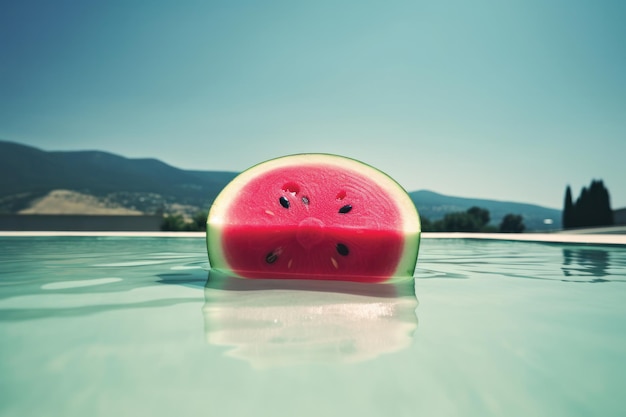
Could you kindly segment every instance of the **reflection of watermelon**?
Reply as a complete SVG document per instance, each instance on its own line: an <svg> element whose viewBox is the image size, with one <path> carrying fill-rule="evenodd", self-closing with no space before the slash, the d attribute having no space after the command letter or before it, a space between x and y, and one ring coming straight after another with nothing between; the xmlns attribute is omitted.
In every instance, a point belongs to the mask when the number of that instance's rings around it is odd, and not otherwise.
<svg viewBox="0 0 626 417"><path fill-rule="evenodd" d="M207 220L207 245L211 267L246 278L284 278L329 279L370 282L380 282L392 279L412 277L416 261L420 236L420 221L414 205L402 187L384 173L355 160L327 154L303 154L284 157L264 162L245 171L224 188L213 204Z"/></svg>

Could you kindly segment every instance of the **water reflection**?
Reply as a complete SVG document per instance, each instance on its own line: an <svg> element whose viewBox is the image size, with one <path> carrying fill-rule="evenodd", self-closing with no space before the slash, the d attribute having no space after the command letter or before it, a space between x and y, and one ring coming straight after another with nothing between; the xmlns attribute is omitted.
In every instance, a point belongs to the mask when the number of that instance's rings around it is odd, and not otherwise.
<svg viewBox="0 0 626 417"><path fill-rule="evenodd" d="M284 280L248 280L230 277L212 270L205 288L205 304L203 309L207 342L211 344L232 347L226 354L250 362L254 367L263 368L309 362L358 362L372 359L382 354L394 352L410 346L418 323L415 312L417 305L413 282L398 284L363 284L343 282Z"/></svg>
<svg viewBox="0 0 626 417"><path fill-rule="evenodd" d="M568 277L585 276L604 277L609 275L608 271L610 264L609 252L602 249L567 249L563 248L563 261L562 270L564 275ZM603 280L594 280L597 281L605 281Z"/></svg>

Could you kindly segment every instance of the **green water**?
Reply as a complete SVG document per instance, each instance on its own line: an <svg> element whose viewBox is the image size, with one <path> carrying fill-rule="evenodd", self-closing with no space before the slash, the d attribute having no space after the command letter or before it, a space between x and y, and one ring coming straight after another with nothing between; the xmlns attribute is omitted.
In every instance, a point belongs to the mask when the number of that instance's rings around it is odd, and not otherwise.
<svg viewBox="0 0 626 417"><path fill-rule="evenodd" d="M423 239L414 287L374 288L355 285L299 285L286 283L265 288L211 274L210 283L203 239L175 238L9 237L0 239L0 416L561 416L626 416L623 390L626 385L626 247L593 246L451 239Z"/></svg>

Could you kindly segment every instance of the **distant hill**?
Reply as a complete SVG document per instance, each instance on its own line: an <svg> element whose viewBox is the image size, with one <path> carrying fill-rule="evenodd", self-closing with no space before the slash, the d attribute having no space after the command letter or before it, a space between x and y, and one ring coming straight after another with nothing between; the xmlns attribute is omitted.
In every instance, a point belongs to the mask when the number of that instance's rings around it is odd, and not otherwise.
<svg viewBox="0 0 626 417"><path fill-rule="evenodd" d="M0 212L15 213L33 206L36 201L56 190L69 190L98 198L101 204L127 208L147 213L181 211L187 215L193 215L194 211L208 209L211 203L224 186L236 176L237 172L185 170L173 167L156 159L132 159L101 151L46 151L13 142L0 141ZM490 211L492 224L498 225L503 216L509 213L522 215L528 230L540 230L561 228L561 211L529 204L447 196L430 191L422 190L409 193L422 217L433 221L442 218L447 212L464 211L473 206L479 206ZM552 219L553 225L544 224L544 219Z"/></svg>
<svg viewBox="0 0 626 417"><path fill-rule="evenodd" d="M219 192L237 173L233 172L211 171L203 172L178 169L155 159L132 159L101 151L90 151L48 152L32 147L10 142L0 141L0 212L16 212L27 207L33 199L42 197L52 191L60 189L71 190L107 199L127 207L145 212L153 212L163 209L172 204L177 204L207 208Z"/></svg>
<svg viewBox="0 0 626 417"><path fill-rule="evenodd" d="M561 229L561 211L554 209L531 204L482 199L467 198L448 196L425 190L421 190L408 193L418 209L420 216L433 221L443 218L446 213L462 211L465 211L473 206L477 206L486 209L490 212L491 222L489 223L498 226L505 214L514 214L523 216L523 220L527 230L536 230ZM549 219L553 222L549 224L544 223L544 219Z"/></svg>

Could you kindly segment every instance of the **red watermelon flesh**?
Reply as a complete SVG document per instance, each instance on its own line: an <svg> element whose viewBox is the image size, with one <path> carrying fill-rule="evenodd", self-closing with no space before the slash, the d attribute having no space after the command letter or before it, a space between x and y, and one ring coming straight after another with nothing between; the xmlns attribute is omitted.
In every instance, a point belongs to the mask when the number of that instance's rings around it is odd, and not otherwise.
<svg viewBox="0 0 626 417"><path fill-rule="evenodd" d="M397 274L413 274L420 234L408 237L414 252L410 271L398 271L399 264L406 263L407 250L406 205L398 204L398 196L406 193L384 187L385 181L373 181L370 174L380 175L386 180L390 178L368 166L365 173L354 169L354 159L348 168L337 164L337 156L329 156L331 163L324 163L325 158L320 156L307 159L296 155L292 164L280 164L272 169L256 168L259 172L231 190L227 187L216 201L219 208L209 214L207 236L211 265L248 278L276 278L331 279L367 282L383 282ZM219 248L218 253L211 257L211 246Z"/></svg>

